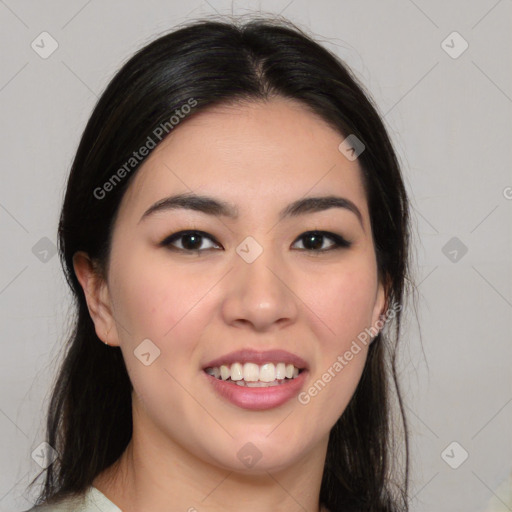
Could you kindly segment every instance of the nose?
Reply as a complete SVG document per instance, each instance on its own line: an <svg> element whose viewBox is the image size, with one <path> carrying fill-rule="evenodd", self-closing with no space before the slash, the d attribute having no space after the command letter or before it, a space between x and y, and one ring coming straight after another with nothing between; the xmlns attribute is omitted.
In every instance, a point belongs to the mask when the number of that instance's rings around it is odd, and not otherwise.
<svg viewBox="0 0 512 512"><path fill-rule="evenodd" d="M229 284L226 288L226 295L222 304L222 314L225 322L231 325L250 328L255 331L267 331L283 328L295 322L298 314L300 301L293 291L294 286L292 273L286 266L282 259L277 257L271 250L264 250L255 261L249 263L237 254L235 255L234 268L230 273Z"/></svg>

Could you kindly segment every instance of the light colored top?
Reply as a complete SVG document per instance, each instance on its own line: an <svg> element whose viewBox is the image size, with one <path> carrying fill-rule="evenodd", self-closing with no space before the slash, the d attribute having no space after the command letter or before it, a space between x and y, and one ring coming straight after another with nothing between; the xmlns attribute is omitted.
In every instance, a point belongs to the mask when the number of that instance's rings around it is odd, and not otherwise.
<svg viewBox="0 0 512 512"><path fill-rule="evenodd" d="M35 506L25 512L121 512L123 511L112 502L94 486L90 486L83 497L71 498L66 499L55 505L43 505ZM502 482L487 505L485 512L510 512L512 505L512 472L508 478ZM321 512L330 512L322 505Z"/></svg>
<svg viewBox="0 0 512 512"><path fill-rule="evenodd" d="M122 512L122 510L109 500L106 496L93 486L90 486L83 496L79 497L71 498L66 499L57 504L51 505L45 504L34 507L25 512Z"/></svg>
<svg viewBox="0 0 512 512"><path fill-rule="evenodd" d="M512 508L512 471L506 480L504 480L493 493L493 495L487 505L485 512L509 512Z"/></svg>
<svg viewBox="0 0 512 512"><path fill-rule="evenodd" d="M83 497L71 498L66 499L55 505L42 505L36 506L25 512L122 512L122 510L109 500L106 496L93 486L91 486L86 492ZM321 511L324 512L330 512L326 508L322 506Z"/></svg>

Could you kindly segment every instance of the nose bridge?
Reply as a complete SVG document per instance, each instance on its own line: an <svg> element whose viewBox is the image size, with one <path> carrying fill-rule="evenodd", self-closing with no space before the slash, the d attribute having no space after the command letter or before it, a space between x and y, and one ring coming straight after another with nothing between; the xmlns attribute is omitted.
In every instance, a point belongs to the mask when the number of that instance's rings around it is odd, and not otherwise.
<svg viewBox="0 0 512 512"><path fill-rule="evenodd" d="M296 298L291 290L290 277L287 271L285 259L281 257L276 247L267 246L265 247L252 237L247 237L238 245L234 259L234 269L226 299L224 303L224 314L228 322L244 321L252 324L259 329L263 329L278 321L290 320L294 319L297 313L297 307Z"/></svg>

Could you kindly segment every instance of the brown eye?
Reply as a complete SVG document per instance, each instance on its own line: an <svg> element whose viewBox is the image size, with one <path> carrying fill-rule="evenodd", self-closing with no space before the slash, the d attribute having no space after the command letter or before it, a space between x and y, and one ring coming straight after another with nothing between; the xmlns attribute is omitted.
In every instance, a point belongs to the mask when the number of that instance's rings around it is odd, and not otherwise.
<svg viewBox="0 0 512 512"><path fill-rule="evenodd" d="M310 231L301 235L298 240L303 240L303 250L314 252L324 252L337 249L350 247L351 243L342 237L333 233L322 231ZM326 239L330 239L333 243L330 247L321 249Z"/></svg>
<svg viewBox="0 0 512 512"><path fill-rule="evenodd" d="M173 250L179 250L191 252L201 252L205 250L215 248L213 247L202 247L204 239L207 239L214 242L214 246L219 247L219 245L215 242L214 238L201 231L194 231L191 230L187 231L180 231L169 236L160 243L161 246L166 246ZM174 242L181 240L181 247L176 247Z"/></svg>
<svg viewBox="0 0 512 512"><path fill-rule="evenodd" d="M175 233L165 238L159 245L164 246L172 250L188 252L195 252L199 253L211 249L219 249L221 247L213 237L204 232L195 230L188 230ZM351 247L351 243L339 235L333 233L322 231L310 231L301 235L297 240L303 242L303 248L298 249L310 252L325 252L338 249ZM206 247L202 246L205 240L210 240L214 246ZM329 247L324 247L326 240L332 241Z"/></svg>

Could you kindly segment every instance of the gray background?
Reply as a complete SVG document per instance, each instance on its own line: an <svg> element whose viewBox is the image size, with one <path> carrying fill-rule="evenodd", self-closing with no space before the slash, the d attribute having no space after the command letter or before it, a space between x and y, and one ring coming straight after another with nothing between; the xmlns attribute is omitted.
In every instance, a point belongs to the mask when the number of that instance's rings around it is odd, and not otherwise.
<svg viewBox="0 0 512 512"><path fill-rule="evenodd" d="M186 2L56 1L37 2L0 0L0 37L2 57L0 93L2 157L0 199L1 258L0 291L2 346L0 400L0 511L24 510L32 502L24 487L40 468L30 454L43 442L43 416L69 316L69 296L57 256L52 253L65 180L82 131L96 100L118 67L140 46L187 19L218 13L280 12L307 30L346 61L372 94L389 130L401 160L412 201L420 330L413 314L409 314L402 342L401 369L411 430L412 465L411 482L412 512L482 511L500 483L508 477L512 466L512 388L511 384L512 282L512 175L511 171L512 79L511 73L512 5L510 0L453 1L393 0L382 2L280 0L263 2L194 1ZM59 43L56 51L45 59L38 54L51 50L51 40L41 32L46 31ZM455 470L445 460L458 464L465 449L470 457Z"/></svg>

